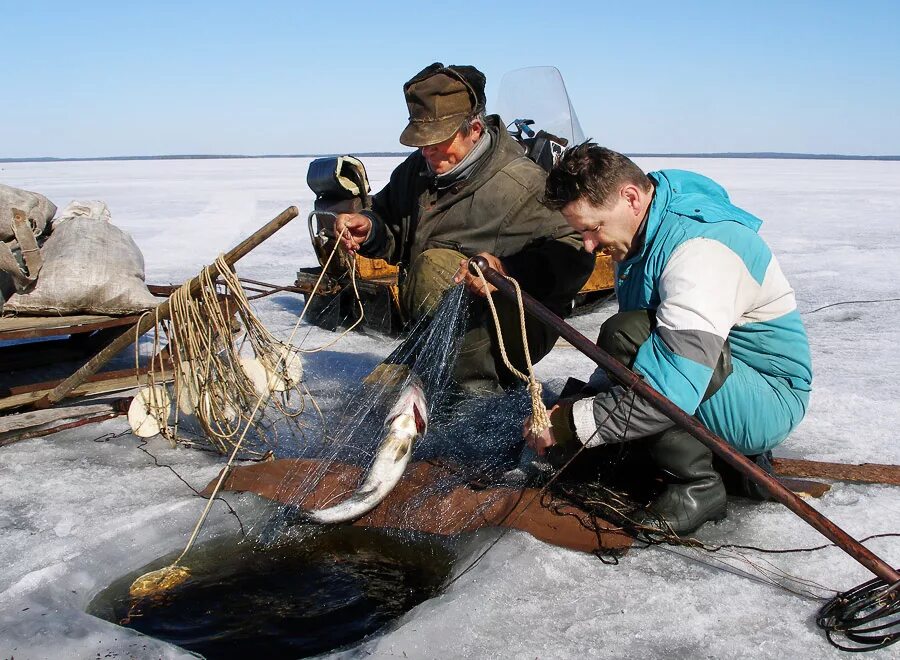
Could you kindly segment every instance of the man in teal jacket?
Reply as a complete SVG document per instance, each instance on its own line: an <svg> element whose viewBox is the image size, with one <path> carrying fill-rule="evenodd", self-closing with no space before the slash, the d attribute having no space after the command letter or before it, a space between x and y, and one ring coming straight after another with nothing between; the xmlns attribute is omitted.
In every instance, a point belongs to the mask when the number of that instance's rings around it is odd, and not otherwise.
<svg viewBox="0 0 900 660"><path fill-rule="evenodd" d="M803 418L808 405L812 376L809 346L793 292L769 247L757 233L762 221L731 203L725 189L702 175L676 169L645 174L625 156L587 142L567 152L547 180L544 204L561 210L570 226L580 233L588 251L605 250L616 263L616 288L620 311L603 324L598 344L644 378L649 384L747 456L761 455L781 443ZM605 380L599 369L591 384L597 395L560 403L551 413L552 429L527 441L541 455L553 444L562 448L587 447L647 438L649 453L667 479L667 489L649 506L652 517L679 534L692 531L708 520L723 519L726 509L725 489L707 448L644 401Z"/></svg>

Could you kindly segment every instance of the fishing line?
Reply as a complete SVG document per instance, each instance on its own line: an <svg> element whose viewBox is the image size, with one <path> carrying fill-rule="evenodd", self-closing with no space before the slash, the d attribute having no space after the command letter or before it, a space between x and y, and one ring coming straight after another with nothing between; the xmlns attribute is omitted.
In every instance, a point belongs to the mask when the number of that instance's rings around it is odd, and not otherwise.
<svg viewBox="0 0 900 660"><path fill-rule="evenodd" d="M173 475L198 497L203 497L202 493L195 488L170 465L160 463L157 456L156 456L146 448L150 440L142 438L142 442L135 447L150 457L153 461L156 467L166 468L171 471ZM243 538L246 534L243 523L239 515L226 499L220 495L216 495L214 499L221 501L228 509L230 514L234 516L239 524L240 534Z"/></svg>

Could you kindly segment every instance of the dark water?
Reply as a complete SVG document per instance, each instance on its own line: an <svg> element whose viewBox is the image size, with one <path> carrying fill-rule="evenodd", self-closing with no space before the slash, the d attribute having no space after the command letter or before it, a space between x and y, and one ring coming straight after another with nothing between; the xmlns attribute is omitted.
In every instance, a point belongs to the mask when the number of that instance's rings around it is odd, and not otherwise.
<svg viewBox="0 0 900 660"><path fill-rule="evenodd" d="M87 612L120 624L132 613L126 626L211 658L297 658L348 646L373 633L418 604L437 594L449 575L453 559L449 550L431 538L401 539L395 534L374 530L343 528L268 548L252 542L217 541L196 549L187 559L193 576L159 602L145 601L133 608L127 589L137 576L167 564L175 556L164 558L117 580L93 600Z"/></svg>

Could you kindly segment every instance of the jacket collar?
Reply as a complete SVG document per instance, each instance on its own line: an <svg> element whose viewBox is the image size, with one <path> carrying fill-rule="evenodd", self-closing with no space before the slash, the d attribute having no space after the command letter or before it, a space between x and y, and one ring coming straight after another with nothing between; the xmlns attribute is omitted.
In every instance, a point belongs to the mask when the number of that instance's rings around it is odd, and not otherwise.
<svg viewBox="0 0 900 660"><path fill-rule="evenodd" d="M434 177L435 184L438 189L443 189L464 181L479 168L483 160L489 156L493 140L491 131L485 128L481 137L466 156L449 171L442 174L434 175L426 161L426 166L430 175Z"/></svg>
<svg viewBox="0 0 900 660"><path fill-rule="evenodd" d="M642 245L635 255L622 262L622 266L630 265L642 259L656 236L666 213L671 213L705 223L713 223L727 221L737 222L757 232L763 221L755 216L732 204L726 191L719 184L705 176L684 170L662 170L648 173L655 187L654 196L643 228L639 235Z"/></svg>
<svg viewBox="0 0 900 660"><path fill-rule="evenodd" d="M512 161L526 156L520 144L506 131L501 119L498 115L488 115L486 119L485 131L491 135L491 139L485 154L478 159L475 165L462 181L457 180L448 187L457 188L454 192L470 194L474 192ZM416 151L416 157L420 160L418 172L420 176L427 179L432 190L438 189L435 175L431 173L425 160L420 151ZM440 189L444 191L444 186L440 184Z"/></svg>

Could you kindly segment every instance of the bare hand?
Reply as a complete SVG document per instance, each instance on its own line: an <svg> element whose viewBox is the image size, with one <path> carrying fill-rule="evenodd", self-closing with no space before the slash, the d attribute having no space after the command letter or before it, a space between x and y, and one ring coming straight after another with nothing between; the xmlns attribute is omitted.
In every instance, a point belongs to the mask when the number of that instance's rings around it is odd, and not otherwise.
<svg viewBox="0 0 900 660"><path fill-rule="evenodd" d="M554 435L552 426L546 429L541 433L536 435L531 432L532 416L527 417L523 426L523 436L526 440L526 444L540 456L544 456L549 448L557 444L557 441ZM548 415L553 413L559 406L558 404L548 411Z"/></svg>
<svg viewBox="0 0 900 660"><path fill-rule="evenodd" d="M471 293L484 297L489 293L493 293L497 288L486 282L487 289L479 276L473 274L469 271L467 259L461 260L459 269L454 276L454 282L458 284L464 283ZM489 266L503 275L507 275L505 268L499 258L487 252L482 252L477 255L483 257L487 262Z"/></svg>
<svg viewBox="0 0 900 660"><path fill-rule="evenodd" d="M335 236L341 236L342 231L341 243L345 250L352 253L358 251L359 247L368 237L372 228L372 220L363 214L338 214L336 218L334 228Z"/></svg>

